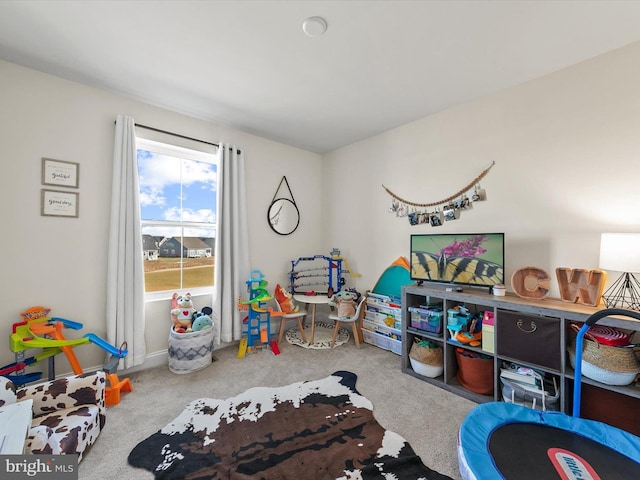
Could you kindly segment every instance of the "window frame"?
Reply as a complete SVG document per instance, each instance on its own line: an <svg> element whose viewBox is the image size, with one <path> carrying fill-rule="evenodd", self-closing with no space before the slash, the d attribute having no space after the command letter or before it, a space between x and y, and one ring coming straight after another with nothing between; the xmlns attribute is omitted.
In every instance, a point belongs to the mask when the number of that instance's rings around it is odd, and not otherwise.
<svg viewBox="0 0 640 480"><path fill-rule="evenodd" d="M216 165L216 174L219 173L219 160L216 152L205 151L191 147L186 147L172 143L136 136L136 158L139 150L145 150L164 155ZM218 223L218 207L216 202L216 223L190 221L160 220L146 220L142 218L142 207L140 220L141 234L143 236L142 229L146 226L160 226L172 228L180 228L184 234L184 229L193 228L202 228L213 229L214 238L217 243ZM188 292L193 296L214 294L215 286L212 282L212 286L183 288L150 292L144 292L145 303L170 299L173 293L183 294ZM220 176L217 175L216 184L216 189L220 187ZM212 253L215 269L215 249Z"/></svg>

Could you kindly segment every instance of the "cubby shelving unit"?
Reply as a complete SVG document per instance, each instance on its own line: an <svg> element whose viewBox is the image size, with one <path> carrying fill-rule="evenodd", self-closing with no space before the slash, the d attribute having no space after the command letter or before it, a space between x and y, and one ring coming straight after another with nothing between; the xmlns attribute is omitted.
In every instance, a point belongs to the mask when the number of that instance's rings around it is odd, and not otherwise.
<svg viewBox="0 0 640 480"><path fill-rule="evenodd" d="M553 299L538 300L521 298L510 294L503 297L491 295L488 289L472 289L457 291L437 285L407 285L402 288L402 371L415 377L478 403L502 400L499 373L503 360L534 368L553 375L557 378L560 392L560 410L566 413L570 413L574 372L570 365L566 346L568 341L567 328L568 322L584 322L592 314L603 307L595 307ZM509 322L519 315L529 318L541 318L557 327L559 339L555 358L550 362L559 365L559 368L524 360L516 355L507 355L509 338L500 338L500 322ZM446 312L457 305L463 305L473 312L483 312L488 310L493 312L495 324L494 352L488 352L479 347L462 346L450 339L446 328L447 320ZM491 356L494 363L494 391L492 395L479 395L465 388L456 380L457 366L455 351L459 347ZM433 378L422 376L414 371L409 360L410 348L416 337L420 339L429 339L443 348L444 354L444 372L440 377ZM438 334L426 332L413 328L411 324L409 308L428 304L440 302L445 313L442 331ZM602 389L637 399L640 406L640 389L633 384L626 386L611 386L583 377L582 382ZM640 330L640 322L628 317L606 317L597 323L627 330Z"/></svg>

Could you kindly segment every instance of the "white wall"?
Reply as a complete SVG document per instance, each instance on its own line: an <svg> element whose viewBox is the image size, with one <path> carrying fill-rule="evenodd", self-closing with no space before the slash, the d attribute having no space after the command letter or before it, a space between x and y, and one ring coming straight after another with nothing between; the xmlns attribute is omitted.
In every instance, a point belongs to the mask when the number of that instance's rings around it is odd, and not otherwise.
<svg viewBox="0 0 640 480"><path fill-rule="evenodd" d="M237 145L245 152L250 226L251 267L262 271L272 287L278 282L287 282L291 259L320 252L320 156L312 153L158 108L127 98L0 61L0 161L4 182L0 192L3 227L0 242L3 257L1 282L6 301L1 309L0 337L8 344L12 324L21 320L20 313L35 304L52 308L51 315L71 319L85 324L80 332L69 331L66 336L73 339L90 332L106 337L105 314L106 262L114 130L116 114L130 115L139 123L213 142L223 141ZM80 166L79 219L40 216L41 157L78 162ZM301 214L300 227L294 234L284 237L272 232L267 223L267 209L283 175L287 177ZM166 350L169 324L169 300L147 305L147 350L150 355ZM103 351L92 345L83 345L74 349L84 369L100 366L104 360ZM14 354L7 347L0 349L0 366L14 362ZM62 354L56 357L56 373L70 372L70 368ZM195 298L198 309L210 303L206 298ZM39 352L31 349L25 353L29 356Z"/></svg>
<svg viewBox="0 0 640 480"><path fill-rule="evenodd" d="M339 248L353 270L363 276L346 279L362 291L372 287L384 269L399 256L408 256L410 233L439 232L505 231L507 242L507 279L519 267L530 265L542 268L554 276L555 267L597 268L600 232L611 231L640 231L640 95L640 44L636 44L531 82L426 118L319 157L311 153L13 65L0 61L0 124L4 186L1 192L3 231L0 242L4 256L2 286L8 302L1 310L0 337L8 338L12 323L20 320L19 313L33 304L52 307L52 314L85 323L84 331L104 335L105 289L113 126L116 114L132 115L137 122L207 140L235 143L243 149L247 160L252 267L262 270L271 284L287 281L290 260ZM382 183L410 201L427 202L447 197L473 179L494 160L496 164L481 185L487 190L488 200L441 227L410 226L407 219L388 214L391 199L381 187ZM40 217L40 157L50 157L80 163L80 219ZM265 212L282 176L286 174L303 217L298 231L285 238L268 229ZM147 312L148 351L152 354L166 349L169 301L149 305ZM82 366L99 366L103 359L98 348L83 346L76 348ZM14 361L9 348L0 350L0 366ZM58 372L70 371L64 360L58 355ZM196 299L198 309L206 304L205 299ZM558 296L554 279L552 296Z"/></svg>
<svg viewBox="0 0 640 480"><path fill-rule="evenodd" d="M409 255L409 235L416 233L506 232L506 273L508 291L513 270L525 266L537 266L547 271L553 278L551 296L559 297L554 269L561 267L593 269L598 267L600 233L608 231L631 232L640 231L640 73L640 44L636 44L500 93L433 115L333 152L323 157L323 248L339 247L362 277L353 280L360 290L370 289L387 266L398 257ZM399 196L415 202L426 203L446 198L476 178L493 161L497 162L481 184L487 190L488 200L463 213L459 220L444 223L442 227L410 226L406 218L396 218L389 210L392 198L382 189L382 183ZM620 274L611 272L608 284Z"/></svg>

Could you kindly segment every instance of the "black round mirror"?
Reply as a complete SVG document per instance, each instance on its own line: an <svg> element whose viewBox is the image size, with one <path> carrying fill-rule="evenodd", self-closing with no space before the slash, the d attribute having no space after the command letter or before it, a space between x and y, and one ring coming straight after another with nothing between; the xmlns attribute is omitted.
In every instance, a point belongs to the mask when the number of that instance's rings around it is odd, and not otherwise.
<svg viewBox="0 0 640 480"><path fill-rule="evenodd" d="M288 235L294 232L298 227L300 220L300 216L299 211L296 205L292 200L285 198L280 198L273 200L268 210L268 222L271 228L277 233L281 235Z"/></svg>

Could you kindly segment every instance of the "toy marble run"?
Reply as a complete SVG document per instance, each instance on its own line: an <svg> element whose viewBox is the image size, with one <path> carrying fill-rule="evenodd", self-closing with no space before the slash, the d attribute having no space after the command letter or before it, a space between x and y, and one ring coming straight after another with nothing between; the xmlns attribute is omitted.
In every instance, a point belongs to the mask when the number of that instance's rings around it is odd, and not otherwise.
<svg viewBox="0 0 640 480"><path fill-rule="evenodd" d="M247 315L243 320L243 336L240 342L237 358L243 359L248 351L256 352L258 347L269 349L277 356L280 352L279 348L275 339L270 339L270 316L281 316L283 312L278 312L271 309L265 309L265 303L272 298L266 288L268 284L263 275L259 270L253 270L250 275L250 279L246 282L249 294L249 300L244 302L238 299L238 307L240 311L247 311Z"/></svg>
<svg viewBox="0 0 640 480"><path fill-rule="evenodd" d="M343 274L347 273L354 277L360 276L360 274L354 273L349 266L345 258L342 257L339 250L334 248L331 252L329 256L321 255L317 255L306 257L299 257L297 260L291 261L291 269L289 274L290 284L290 293L295 294L312 294L325 293L329 296L340 292L346 281Z"/></svg>
<svg viewBox="0 0 640 480"><path fill-rule="evenodd" d="M109 384L106 389L106 404L110 406L119 404L121 391L129 392L133 390L129 379L119 380L116 374L118 362L128 354L125 343L119 348L110 344L95 334L89 333L80 338L74 339L67 339L63 333L63 329L81 330L84 326L80 323L57 317L49 317L50 308L35 306L22 313L23 321L13 324L10 340L10 348L15 354L16 362L0 368L0 374L9 378L17 385L21 385L38 380L41 376L42 372L25 373L26 366L35 364L46 358L52 357L60 353L64 353L75 375L84 373L74 352L73 348L79 345L93 343L107 352L111 356L103 366ZM29 358L25 358L25 351L33 348L41 348L42 352Z"/></svg>

